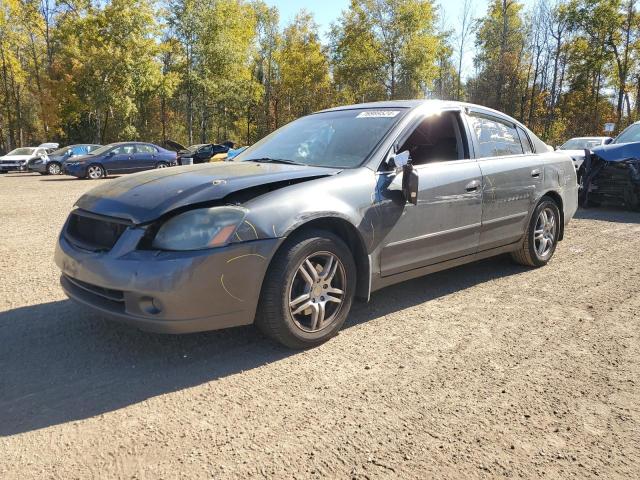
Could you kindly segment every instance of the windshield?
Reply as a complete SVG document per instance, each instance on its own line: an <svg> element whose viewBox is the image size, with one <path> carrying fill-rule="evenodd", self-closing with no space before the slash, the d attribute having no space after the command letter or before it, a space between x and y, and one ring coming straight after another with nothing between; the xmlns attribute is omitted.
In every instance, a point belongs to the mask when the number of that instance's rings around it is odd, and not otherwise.
<svg viewBox="0 0 640 480"><path fill-rule="evenodd" d="M636 123L628 127L612 142L617 144L621 143L640 142L640 123Z"/></svg>
<svg viewBox="0 0 640 480"><path fill-rule="evenodd" d="M34 148L17 148L7 154L8 155L32 155L36 149Z"/></svg>
<svg viewBox="0 0 640 480"><path fill-rule="evenodd" d="M569 140L558 149L563 150L577 150L590 149L593 147L600 146L603 142L599 139L577 138Z"/></svg>
<svg viewBox="0 0 640 480"><path fill-rule="evenodd" d="M401 117L402 109L356 109L326 112L310 115L299 119L283 127L265 138L236 157L233 161L270 160L333 168L354 168L360 166L391 128Z"/></svg>
<svg viewBox="0 0 640 480"><path fill-rule="evenodd" d="M103 146L92 151L87 154L89 155L100 155L105 153L118 145L116 144L109 144L104 146Z"/></svg>

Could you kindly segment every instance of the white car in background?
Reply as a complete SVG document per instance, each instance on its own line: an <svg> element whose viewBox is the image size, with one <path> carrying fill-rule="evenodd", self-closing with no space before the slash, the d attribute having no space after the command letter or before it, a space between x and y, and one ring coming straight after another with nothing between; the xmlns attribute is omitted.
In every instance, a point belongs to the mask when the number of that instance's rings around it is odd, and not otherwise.
<svg viewBox="0 0 640 480"><path fill-rule="evenodd" d="M19 172L24 172L28 171L30 162L39 158L44 158L48 155L46 149L42 147L20 147L11 151L6 155L0 157L0 173L4 173L12 171Z"/></svg>
<svg viewBox="0 0 640 480"><path fill-rule="evenodd" d="M578 137L572 138L556 149L568 154L572 159L577 172L585 159L585 150L591 150L595 147L609 144L613 139L610 137L603 137L594 136L590 137Z"/></svg>

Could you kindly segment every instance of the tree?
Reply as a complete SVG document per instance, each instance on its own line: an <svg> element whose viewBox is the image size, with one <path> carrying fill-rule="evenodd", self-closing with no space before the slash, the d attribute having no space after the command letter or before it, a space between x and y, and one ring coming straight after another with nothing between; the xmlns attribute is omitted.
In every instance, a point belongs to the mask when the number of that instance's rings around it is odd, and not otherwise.
<svg viewBox="0 0 640 480"><path fill-rule="evenodd" d="M475 89L473 96L473 101L487 105L515 116L518 103L518 90L523 78L521 67L521 62L525 44L525 31L521 14L522 4L514 0L494 0L488 7L487 15L478 21L478 31L476 41L477 54L474 60L478 69L478 76L474 79Z"/></svg>
<svg viewBox="0 0 640 480"><path fill-rule="evenodd" d="M279 67L278 95L283 103L281 121L288 122L298 117L329 106L330 104L331 86L329 74L329 60L326 53L319 40L318 28L311 15L305 11L301 11L284 31L281 46L277 54L277 60Z"/></svg>
<svg viewBox="0 0 640 480"><path fill-rule="evenodd" d="M352 0L350 5L332 30L332 54L335 64L336 89L355 99L376 97L380 98L383 91L386 98L412 98L422 96L432 87L437 74L436 57L441 45L441 38L435 28L437 20L436 10L431 0ZM362 79L362 86L358 85L358 79Z"/></svg>

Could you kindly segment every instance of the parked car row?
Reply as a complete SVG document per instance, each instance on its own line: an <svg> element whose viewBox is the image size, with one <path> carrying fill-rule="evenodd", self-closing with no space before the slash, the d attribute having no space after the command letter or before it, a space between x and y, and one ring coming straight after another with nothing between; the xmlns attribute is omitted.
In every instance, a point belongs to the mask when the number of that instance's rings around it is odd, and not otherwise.
<svg viewBox="0 0 640 480"><path fill-rule="evenodd" d="M45 175L67 174L80 178L99 179L111 174L126 174L158 168L163 168L178 165L176 152L145 142L119 142L103 146L94 144L80 144L67 146L53 151L48 151L44 146L34 147L21 147L0 158L0 173L33 171ZM45 144L54 145L57 149L57 144Z"/></svg>

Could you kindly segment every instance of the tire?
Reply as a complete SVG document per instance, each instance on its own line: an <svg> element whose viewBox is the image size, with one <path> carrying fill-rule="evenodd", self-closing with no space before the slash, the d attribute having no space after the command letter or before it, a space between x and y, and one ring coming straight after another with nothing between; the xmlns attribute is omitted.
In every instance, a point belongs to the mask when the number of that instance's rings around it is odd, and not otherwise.
<svg viewBox="0 0 640 480"><path fill-rule="evenodd" d="M514 261L524 266L537 267L541 267L545 265L549 262L553 255L557 246L561 226L560 223L560 212L556 203L552 198L545 196L541 200L534 211L528 226L525 238L518 250L512 252L512 257Z"/></svg>
<svg viewBox="0 0 640 480"><path fill-rule="evenodd" d="M101 165L96 164L92 164L87 167L86 178L93 180L96 180L101 179L106 177L106 173L104 169Z"/></svg>
<svg viewBox="0 0 640 480"><path fill-rule="evenodd" d="M311 230L294 235L288 239L274 257L265 276L259 302L255 325L268 337L292 349L303 349L320 345L336 335L346 320L354 298L357 277L355 261L349 248L340 238L330 232L319 230ZM324 322L319 321L322 315Z"/></svg>
<svg viewBox="0 0 640 480"><path fill-rule="evenodd" d="M47 166L46 168L47 174L54 175L58 175L62 174L62 168L60 164L56 162L50 162Z"/></svg>
<svg viewBox="0 0 640 480"><path fill-rule="evenodd" d="M168 163L164 162L158 162L156 165L156 169L168 168L170 165Z"/></svg>

